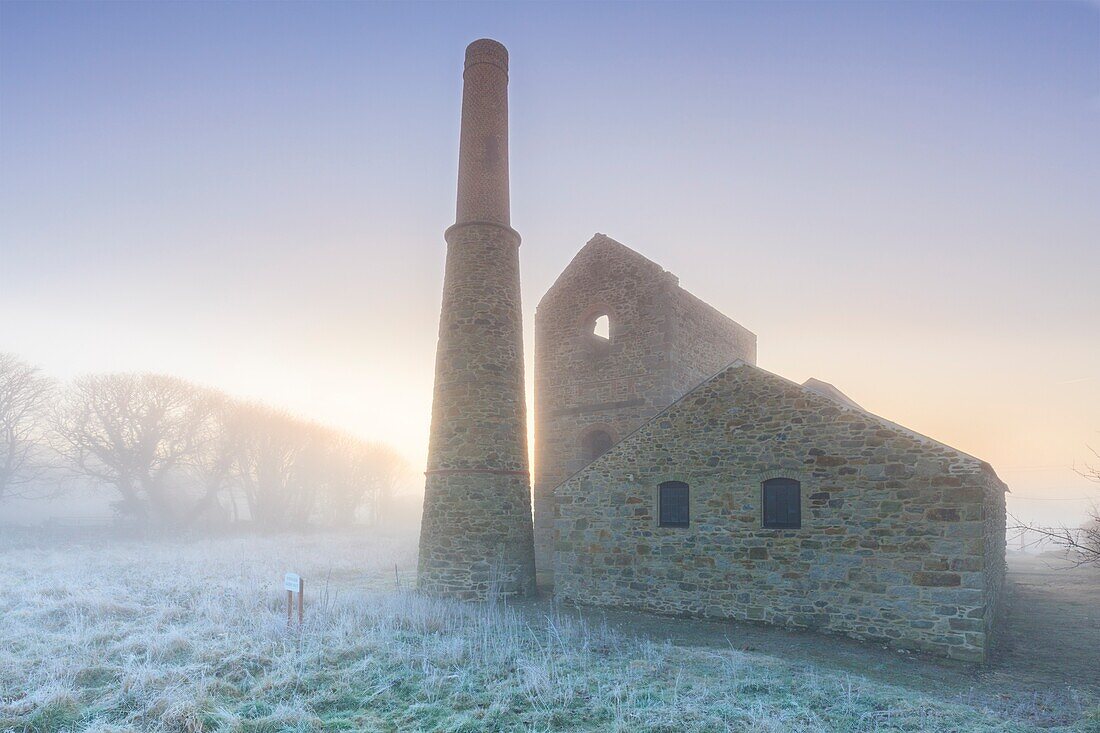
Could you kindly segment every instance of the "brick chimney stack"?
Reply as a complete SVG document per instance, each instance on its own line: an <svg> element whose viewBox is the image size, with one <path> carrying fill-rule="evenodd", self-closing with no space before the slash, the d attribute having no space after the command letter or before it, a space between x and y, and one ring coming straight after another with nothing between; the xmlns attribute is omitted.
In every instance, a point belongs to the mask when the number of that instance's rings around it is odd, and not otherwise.
<svg viewBox="0 0 1100 733"><path fill-rule="evenodd" d="M508 113L507 89L508 77L508 53L504 46L493 40L483 39L470 43L465 58L458 182L457 223L490 222L509 226Z"/></svg>
<svg viewBox="0 0 1100 733"><path fill-rule="evenodd" d="M446 231L447 255L436 362L436 372L418 572L418 588L433 595L482 600L495 594L526 595L534 592L534 553L527 449L518 248L521 236L510 227L507 134L507 50L494 40L482 39L467 46L463 93L456 223Z"/></svg>

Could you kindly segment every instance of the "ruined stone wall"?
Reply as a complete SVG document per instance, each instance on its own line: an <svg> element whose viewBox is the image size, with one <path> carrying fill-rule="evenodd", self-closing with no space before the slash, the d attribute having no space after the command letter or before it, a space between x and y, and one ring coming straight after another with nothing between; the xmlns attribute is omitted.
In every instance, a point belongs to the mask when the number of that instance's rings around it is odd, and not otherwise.
<svg viewBox="0 0 1100 733"><path fill-rule="evenodd" d="M738 364L706 382L558 488L555 593L575 602L635 608L658 613L758 621L837 632L969 661L984 660L1004 562L1003 527L1004 487L982 462L858 410L846 408L755 367ZM801 529L763 529L761 502L763 481L780 476L801 481L802 523ZM657 526L657 485L671 479L689 484L690 526L684 529Z"/></svg>
<svg viewBox="0 0 1100 733"><path fill-rule="evenodd" d="M711 306L685 290L678 288L672 293L670 304L674 311L673 351L670 363L670 380L678 397L727 366L734 359L741 359L751 364L756 364L757 343L755 335Z"/></svg>
<svg viewBox="0 0 1100 733"><path fill-rule="evenodd" d="M539 304L535 319L535 452L534 515L537 563L541 571L552 568L554 520L553 488L589 462L584 443L590 431L601 430L617 442L704 378L738 357L755 359L755 336L683 291L675 277L651 261L606 236L596 235L578 254ZM592 325L601 314L610 317L610 339L604 342L592 334Z"/></svg>

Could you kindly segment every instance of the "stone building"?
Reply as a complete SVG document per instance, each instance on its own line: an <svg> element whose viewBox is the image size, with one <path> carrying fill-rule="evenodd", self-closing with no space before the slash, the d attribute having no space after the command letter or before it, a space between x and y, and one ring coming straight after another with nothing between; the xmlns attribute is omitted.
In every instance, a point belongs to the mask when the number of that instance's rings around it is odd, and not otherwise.
<svg viewBox="0 0 1100 733"><path fill-rule="evenodd" d="M756 336L678 286L676 277L618 242L599 234L582 249L543 298L536 312L536 470L533 522L527 453L518 250L520 238L510 223L508 171L507 52L499 43L482 38L466 48L456 223L446 231L447 251L417 584L427 593L473 599L534 592L536 556L543 571L552 570L556 593L567 600L671 614L760 621L836 632L971 661L984 661L989 651L1004 574L1005 486L986 463L868 413L830 384L813 379L800 386L756 367Z"/></svg>
<svg viewBox="0 0 1100 733"><path fill-rule="evenodd" d="M540 303L536 316L536 527L541 563L552 553L554 593L570 601L676 615L758 621L834 632L969 661L985 660L1004 575L1005 487L988 464L867 412L830 384L812 378L802 386L755 367L755 336L678 287L675 277L618 243L599 234L581 251ZM609 339L592 334L593 321L605 313L610 319Z"/></svg>
<svg viewBox="0 0 1100 733"><path fill-rule="evenodd" d="M596 234L576 256L540 301L535 315L535 535L537 563L544 572L552 568L554 488L694 386L737 358L756 363L756 336L680 287L676 277L645 257L603 234ZM600 320L607 333L595 332Z"/></svg>

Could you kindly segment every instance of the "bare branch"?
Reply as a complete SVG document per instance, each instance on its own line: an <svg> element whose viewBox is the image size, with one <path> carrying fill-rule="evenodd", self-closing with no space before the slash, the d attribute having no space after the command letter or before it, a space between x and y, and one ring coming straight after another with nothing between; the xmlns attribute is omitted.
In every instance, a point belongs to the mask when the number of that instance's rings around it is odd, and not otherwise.
<svg viewBox="0 0 1100 733"><path fill-rule="evenodd" d="M1008 515L1015 524L1009 527L1010 530L1022 533L1021 537L1033 536L1026 546L1040 549L1045 546L1055 547L1064 551L1071 567L1078 567L1084 565L1100 564L1100 509L1094 504L1089 513L1089 519L1081 527L1073 528L1063 525L1055 527L1047 527L1032 523L1026 523L1012 515Z"/></svg>
<svg viewBox="0 0 1100 733"><path fill-rule="evenodd" d="M114 487L121 496L120 510L125 514L144 520L152 519L164 526L179 527L186 515L188 502L186 475L211 435L208 428L215 402L208 393L182 380L158 375L115 374L90 376L75 380L67 390L63 401L56 413L55 428L59 450L79 474Z"/></svg>
<svg viewBox="0 0 1100 733"><path fill-rule="evenodd" d="M0 500L16 493L42 478L49 464L45 454L45 415L54 390L54 382L42 375L38 369L9 354L0 353Z"/></svg>

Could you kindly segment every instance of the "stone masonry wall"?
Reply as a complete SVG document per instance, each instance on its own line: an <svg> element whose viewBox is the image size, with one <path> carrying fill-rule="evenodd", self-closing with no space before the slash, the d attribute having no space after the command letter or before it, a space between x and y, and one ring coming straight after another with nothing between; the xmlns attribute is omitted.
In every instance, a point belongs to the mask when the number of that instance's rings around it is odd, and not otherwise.
<svg viewBox="0 0 1100 733"><path fill-rule="evenodd" d="M1004 486L985 463L862 411L844 407L761 369L738 363L700 386L559 487L554 592L574 602L635 608L657 613L759 621L835 632L969 661L985 660L1004 567ZM762 481L784 476L801 481L802 525L798 530L763 529L761 513ZM668 479L688 482L691 519L688 528L657 527L657 486Z"/></svg>
<svg viewBox="0 0 1100 733"><path fill-rule="evenodd" d="M526 435L526 409L524 396L518 245L520 236L509 228L482 222L453 227L447 231L448 252L438 346L424 509L421 531L418 583L425 592L461 598L483 598L490 587L489 568L495 573L495 591L523 595L534 591L534 563Z"/></svg>
<svg viewBox="0 0 1100 733"><path fill-rule="evenodd" d="M986 475L988 500L984 505L983 550L984 548L983 569L985 581L985 614L983 620L983 630L986 635L987 649L995 648L997 641L996 627L1003 607L1001 603L1006 571L1006 506L1004 498L1005 485L995 475L990 466Z"/></svg>
<svg viewBox="0 0 1100 733"><path fill-rule="evenodd" d="M536 557L540 570L551 570L555 511L553 488L586 464L585 441L588 431L601 430L617 442L702 380L737 358L755 359L755 335L679 288L676 278L651 261L604 235L596 235L578 254L538 305L535 320L535 481L534 485ZM610 340L602 341L591 334L593 323L601 314L610 317Z"/></svg>
<svg viewBox="0 0 1100 733"><path fill-rule="evenodd" d="M755 365L757 354L756 335L731 320L711 306L685 290L678 288L672 294L670 305L674 312L673 350L670 362L670 382L678 387L675 399L738 359Z"/></svg>

